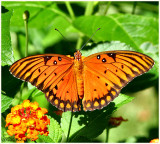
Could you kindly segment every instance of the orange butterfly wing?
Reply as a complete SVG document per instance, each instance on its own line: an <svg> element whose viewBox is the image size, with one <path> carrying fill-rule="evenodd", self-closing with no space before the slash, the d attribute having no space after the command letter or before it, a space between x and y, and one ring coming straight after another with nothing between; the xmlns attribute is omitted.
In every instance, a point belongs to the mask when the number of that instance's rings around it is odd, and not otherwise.
<svg viewBox="0 0 160 144"><path fill-rule="evenodd" d="M74 65L73 60L74 59L63 55L53 54L43 54L45 55L40 55L30 56L19 60L13 64L10 68L10 72L16 77L31 83L43 92L44 92L47 99L50 103L54 105L58 108L64 111L68 111L68 110L72 111L76 111L80 110L81 105L80 104L80 100L77 93L76 76L74 72L73 65Z"/></svg>
<svg viewBox="0 0 160 144"><path fill-rule="evenodd" d="M151 69L154 64L154 63L153 59L143 54L137 52L129 51L107 51L105 52L97 53L84 58L83 62L84 64L84 96L82 101L83 107L85 111L89 110L100 109L109 104L109 102L113 100L116 96L117 97L123 87L134 78L146 72Z"/></svg>

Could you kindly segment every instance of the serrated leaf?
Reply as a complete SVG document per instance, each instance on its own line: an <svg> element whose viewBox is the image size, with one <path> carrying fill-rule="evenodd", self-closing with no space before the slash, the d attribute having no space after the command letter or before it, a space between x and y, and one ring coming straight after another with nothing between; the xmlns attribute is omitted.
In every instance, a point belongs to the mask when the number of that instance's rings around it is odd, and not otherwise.
<svg viewBox="0 0 160 144"><path fill-rule="evenodd" d="M10 29L10 20L12 15L12 11L7 9L3 6L2 7L1 23L2 24L1 33L1 39L2 37L1 42L1 65L3 66L7 65L11 65L14 61L12 49L11 44Z"/></svg>
<svg viewBox="0 0 160 144"><path fill-rule="evenodd" d="M50 126L49 124L48 129L49 133L48 136L40 135L39 134L39 138L35 141L37 142L46 143L56 143L61 141L62 137L62 130L58 122L52 118L51 117L47 117L50 119Z"/></svg>
<svg viewBox="0 0 160 144"><path fill-rule="evenodd" d="M54 142L56 143L61 141L62 137L62 130L58 122L52 118L50 118L50 122L49 131L49 133L50 131L49 136L53 141Z"/></svg>
<svg viewBox="0 0 160 144"><path fill-rule="evenodd" d="M9 107L11 105L13 98L8 97L7 95L1 94L1 113L5 112Z"/></svg>
<svg viewBox="0 0 160 144"><path fill-rule="evenodd" d="M137 51L141 52L140 45L145 42L148 41L154 44L158 44L158 20L154 18L141 16L134 15L130 15L116 14L118 15L98 16L83 16L76 19L73 23L75 27L85 34L90 37L96 30L98 28L102 28L96 34L93 38L96 41L110 41L117 40L125 43L133 47Z"/></svg>
<svg viewBox="0 0 160 144"><path fill-rule="evenodd" d="M102 133L105 128L107 124L106 116L107 117L108 117L115 111L120 107L125 104L131 102L133 99L133 97L130 97L123 94L120 94L117 98L106 107L101 110L97 110L90 112L78 112L73 114L72 123L70 133L70 137L69 137L71 142L76 142L79 137L85 137L89 139L97 136ZM61 125L62 129L66 136L67 138L69 126L71 114L71 112L66 112L62 114Z"/></svg>

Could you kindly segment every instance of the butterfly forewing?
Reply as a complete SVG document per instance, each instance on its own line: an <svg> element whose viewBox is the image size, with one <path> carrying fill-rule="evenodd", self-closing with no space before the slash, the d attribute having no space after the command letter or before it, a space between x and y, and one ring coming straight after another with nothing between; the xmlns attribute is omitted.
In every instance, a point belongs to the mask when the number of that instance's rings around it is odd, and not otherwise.
<svg viewBox="0 0 160 144"><path fill-rule="evenodd" d="M116 97L117 97L121 89L129 82L134 78L146 72L151 69L154 64L154 63L153 59L143 54L137 52L129 51L106 51L108 52L103 52L95 54L89 56L84 59L84 95L83 102L84 110L89 110L100 109L105 106ZM90 79L90 81L87 80Z"/></svg>

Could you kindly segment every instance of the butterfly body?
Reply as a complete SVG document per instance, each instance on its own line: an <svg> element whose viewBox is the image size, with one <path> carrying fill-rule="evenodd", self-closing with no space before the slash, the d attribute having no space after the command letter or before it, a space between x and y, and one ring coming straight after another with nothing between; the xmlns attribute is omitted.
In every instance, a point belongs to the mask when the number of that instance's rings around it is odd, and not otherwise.
<svg viewBox="0 0 160 144"><path fill-rule="evenodd" d="M154 64L153 59L146 55L137 52L131 51L106 51L94 54L84 58L79 50L74 55L74 57L61 55L57 54L47 54L31 56L21 59L16 62L10 67L10 71L14 76L23 80L29 82L45 93L45 96L50 103L60 109L64 111L81 111L81 99L84 111L91 110L100 109L107 105L115 98L119 95L121 89L129 83L133 79L138 76L150 70Z"/></svg>
<svg viewBox="0 0 160 144"><path fill-rule="evenodd" d="M80 51L76 51L78 52L75 52L74 57L74 69L76 77L77 88L78 94L80 98L81 99L82 99L84 94L84 82L83 78L84 80L83 75L84 71L84 67L82 59L82 55Z"/></svg>

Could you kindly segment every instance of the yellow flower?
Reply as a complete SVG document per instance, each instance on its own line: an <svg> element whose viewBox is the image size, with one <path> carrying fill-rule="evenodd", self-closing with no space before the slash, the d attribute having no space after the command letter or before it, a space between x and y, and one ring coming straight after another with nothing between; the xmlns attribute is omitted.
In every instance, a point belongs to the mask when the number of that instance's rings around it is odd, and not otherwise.
<svg viewBox="0 0 160 144"><path fill-rule="evenodd" d="M158 139L154 139L149 142L151 143L159 143L159 139L157 138Z"/></svg>
<svg viewBox="0 0 160 144"><path fill-rule="evenodd" d="M18 105L16 106L11 108L11 113L17 113L20 108L21 110L22 106L23 105Z"/></svg>
<svg viewBox="0 0 160 144"><path fill-rule="evenodd" d="M30 107L34 108L32 109L35 110L38 108L39 104L36 102L34 102L30 104Z"/></svg>
<svg viewBox="0 0 160 144"><path fill-rule="evenodd" d="M30 106L30 101L28 100L24 100L22 104L23 107L26 108Z"/></svg>
<svg viewBox="0 0 160 144"><path fill-rule="evenodd" d="M14 135L17 140L17 142L21 142L21 143L27 140L27 139L31 139L31 141L34 141L38 139L38 135L40 134L42 135L43 133L46 137L49 133L48 130L47 125L50 124L50 121L46 115L43 114L46 114L48 112L47 109L39 107L37 106L39 106L37 102L32 103L28 100L24 100L22 104L16 106L11 109L11 113L8 114L6 118L6 127L8 127L7 133L11 136L13 136Z"/></svg>
<svg viewBox="0 0 160 144"><path fill-rule="evenodd" d="M16 116L12 118L12 124L19 124L21 121L21 117L17 115Z"/></svg>

